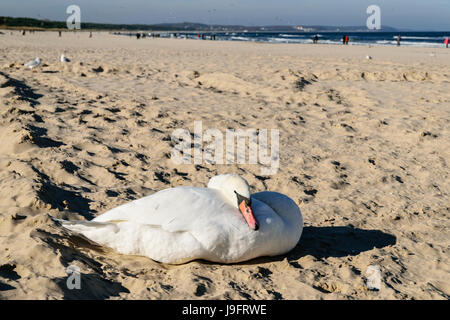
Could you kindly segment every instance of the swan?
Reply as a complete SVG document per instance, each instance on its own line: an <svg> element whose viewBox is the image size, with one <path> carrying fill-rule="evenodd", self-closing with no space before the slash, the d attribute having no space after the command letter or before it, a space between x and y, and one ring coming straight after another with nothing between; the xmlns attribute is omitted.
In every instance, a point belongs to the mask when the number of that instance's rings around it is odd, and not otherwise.
<svg viewBox="0 0 450 320"><path fill-rule="evenodd" d="M294 248L300 239L303 228L303 219L300 209L293 200L283 194L267 191L251 194L246 180L235 174L223 174L211 178L206 188L196 187L178 187L166 189L149 196L121 205L89 221L71 221L59 220L65 228L81 234L98 244L109 247L123 254L146 256L156 261L171 264L181 264L197 259L201 259L221 263L236 263L262 256L274 256L283 254Z"/></svg>

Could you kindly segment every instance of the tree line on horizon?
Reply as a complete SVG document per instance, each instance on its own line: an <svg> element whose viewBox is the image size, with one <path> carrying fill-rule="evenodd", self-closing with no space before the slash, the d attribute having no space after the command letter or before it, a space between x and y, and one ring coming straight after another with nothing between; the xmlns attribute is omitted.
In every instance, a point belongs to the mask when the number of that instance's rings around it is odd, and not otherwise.
<svg viewBox="0 0 450 320"><path fill-rule="evenodd" d="M59 21L43 20L31 18L22 18L8 17L0 16L0 27L13 28L21 28L21 27L41 29L67 29L67 25L65 21ZM171 30L170 25L156 25L134 24L117 24L95 23L85 23L81 22L81 29L113 30Z"/></svg>
<svg viewBox="0 0 450 320"><path fill-rule="evenodd" d="M138 31L142 30L155 31L178 31L182 30L191 31L235 31L266 32L275 31L296 32L300 31L294 26L253 26L231 25L210 25L199 23L184 22L180 23L141 24L119 24L97 23L81 22L81 29L96 30L119 30ZM21 17L12 17L0 16L0 28L16 28L55 29L67 29L66 21L55 21ZM310 26L309 29L314 32L323 31L336 31L355 32L368 31L360 26L336 27L332 26ZM391 27L383 26L381 31L396 31L396 29Z"/></svg>

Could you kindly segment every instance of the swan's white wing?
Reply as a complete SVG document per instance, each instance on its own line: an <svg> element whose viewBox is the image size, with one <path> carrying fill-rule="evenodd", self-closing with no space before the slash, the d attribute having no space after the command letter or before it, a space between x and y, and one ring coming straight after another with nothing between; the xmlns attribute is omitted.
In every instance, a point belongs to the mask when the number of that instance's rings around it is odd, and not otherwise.
<svg viewBox="0 0 450 320"><path fill-rule="evenodd" d="M125 221L155 227L171 233L187 232L197 239L206 249L210 250L218 244L226 242L230 234L250 231L240 211L225 202L221 195L215 190L206 188L186 187L178 187L161 191L149 196L124 204L105 213L93 220L99 222L106 222L110 221L117 222Z"/></svg>
<svg viewBox="0 0 450 320"><path fill-rule="evenodd" d="M165 189L153 195L136 200L113 209L88 222L62 224L67 228L80 233L92 240L112 248L122 253L144 255L158 261L170 263L181 263L199 258L214 261L225 261L234 257L239 257L240 247L248 245L247 241L238 241L247 235L253 232L247 225L241 213L223 200L222 196L215 190L205 188L185 187ZM237 247L229 243L241 243Z"/></svg>
<svg viewBox="0 0 450 320"><path fill-rule="evenodd" d="M61 223L63 227L81 234L93 241L116 250L121 253L146 256L160 262L177 264L200 258L209 259L214 259L214 255L207 251L199 241L188 232L171 233L158 227L130 222L121 222L117 223L109 222L83 221L69 221L54 219Z"/></svg>
<svg viewBox="0 0 450 320"><path fill-rule="evenodd" d="M191 230L193 226L197 227L206 223L211 223L213 217L220 217L220 215L225 208L229 209L229 206L225 203L217 192L211 189L190 187L178 187L160 191L154 194L125 204L115 208L95 218L94 221L102 222L113 221L127 221L156 226L159 226L168 231L175 232Z"/></svg>

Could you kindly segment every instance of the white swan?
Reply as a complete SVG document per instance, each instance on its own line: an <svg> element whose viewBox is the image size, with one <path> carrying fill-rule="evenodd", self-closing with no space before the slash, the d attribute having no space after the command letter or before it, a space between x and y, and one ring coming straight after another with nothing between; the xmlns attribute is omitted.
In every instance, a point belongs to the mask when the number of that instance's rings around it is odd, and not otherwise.
<svg viewBox="0 0 450 320"><path fill-rule="evenodd" d="M295 202L285 195L274 192L262 192L251 195L247 181L238 175L226 174L211 178L207 188L193 187L178 187L163 190L154 194L117 207L88 222L79 221L73 222L60 220L64 227L79 233L100 244L114 249L121 253L146 256L160 262L174 264L184 263L196 259L200 259L224 263L235 263L261 256L273 256L285 253L294 248L300 239L303 227L302 214Z"/></svg>

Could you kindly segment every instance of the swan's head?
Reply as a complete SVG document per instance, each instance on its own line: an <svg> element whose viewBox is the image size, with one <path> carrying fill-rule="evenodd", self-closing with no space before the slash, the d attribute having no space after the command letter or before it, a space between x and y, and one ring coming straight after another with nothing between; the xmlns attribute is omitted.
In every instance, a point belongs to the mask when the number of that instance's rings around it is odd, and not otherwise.
<svg viewBox="0 0 450 320"><path fill-rule="evenodd" d="M219 190L229 202L232 205L240 210L249 226L254 230L258 230L259 225L253 214L251 207L251 203L250 190L248 182L243 178L238 175L234 174L225 174L223 175L219 175L211 178L208 184L208 188Z"/></svg>

